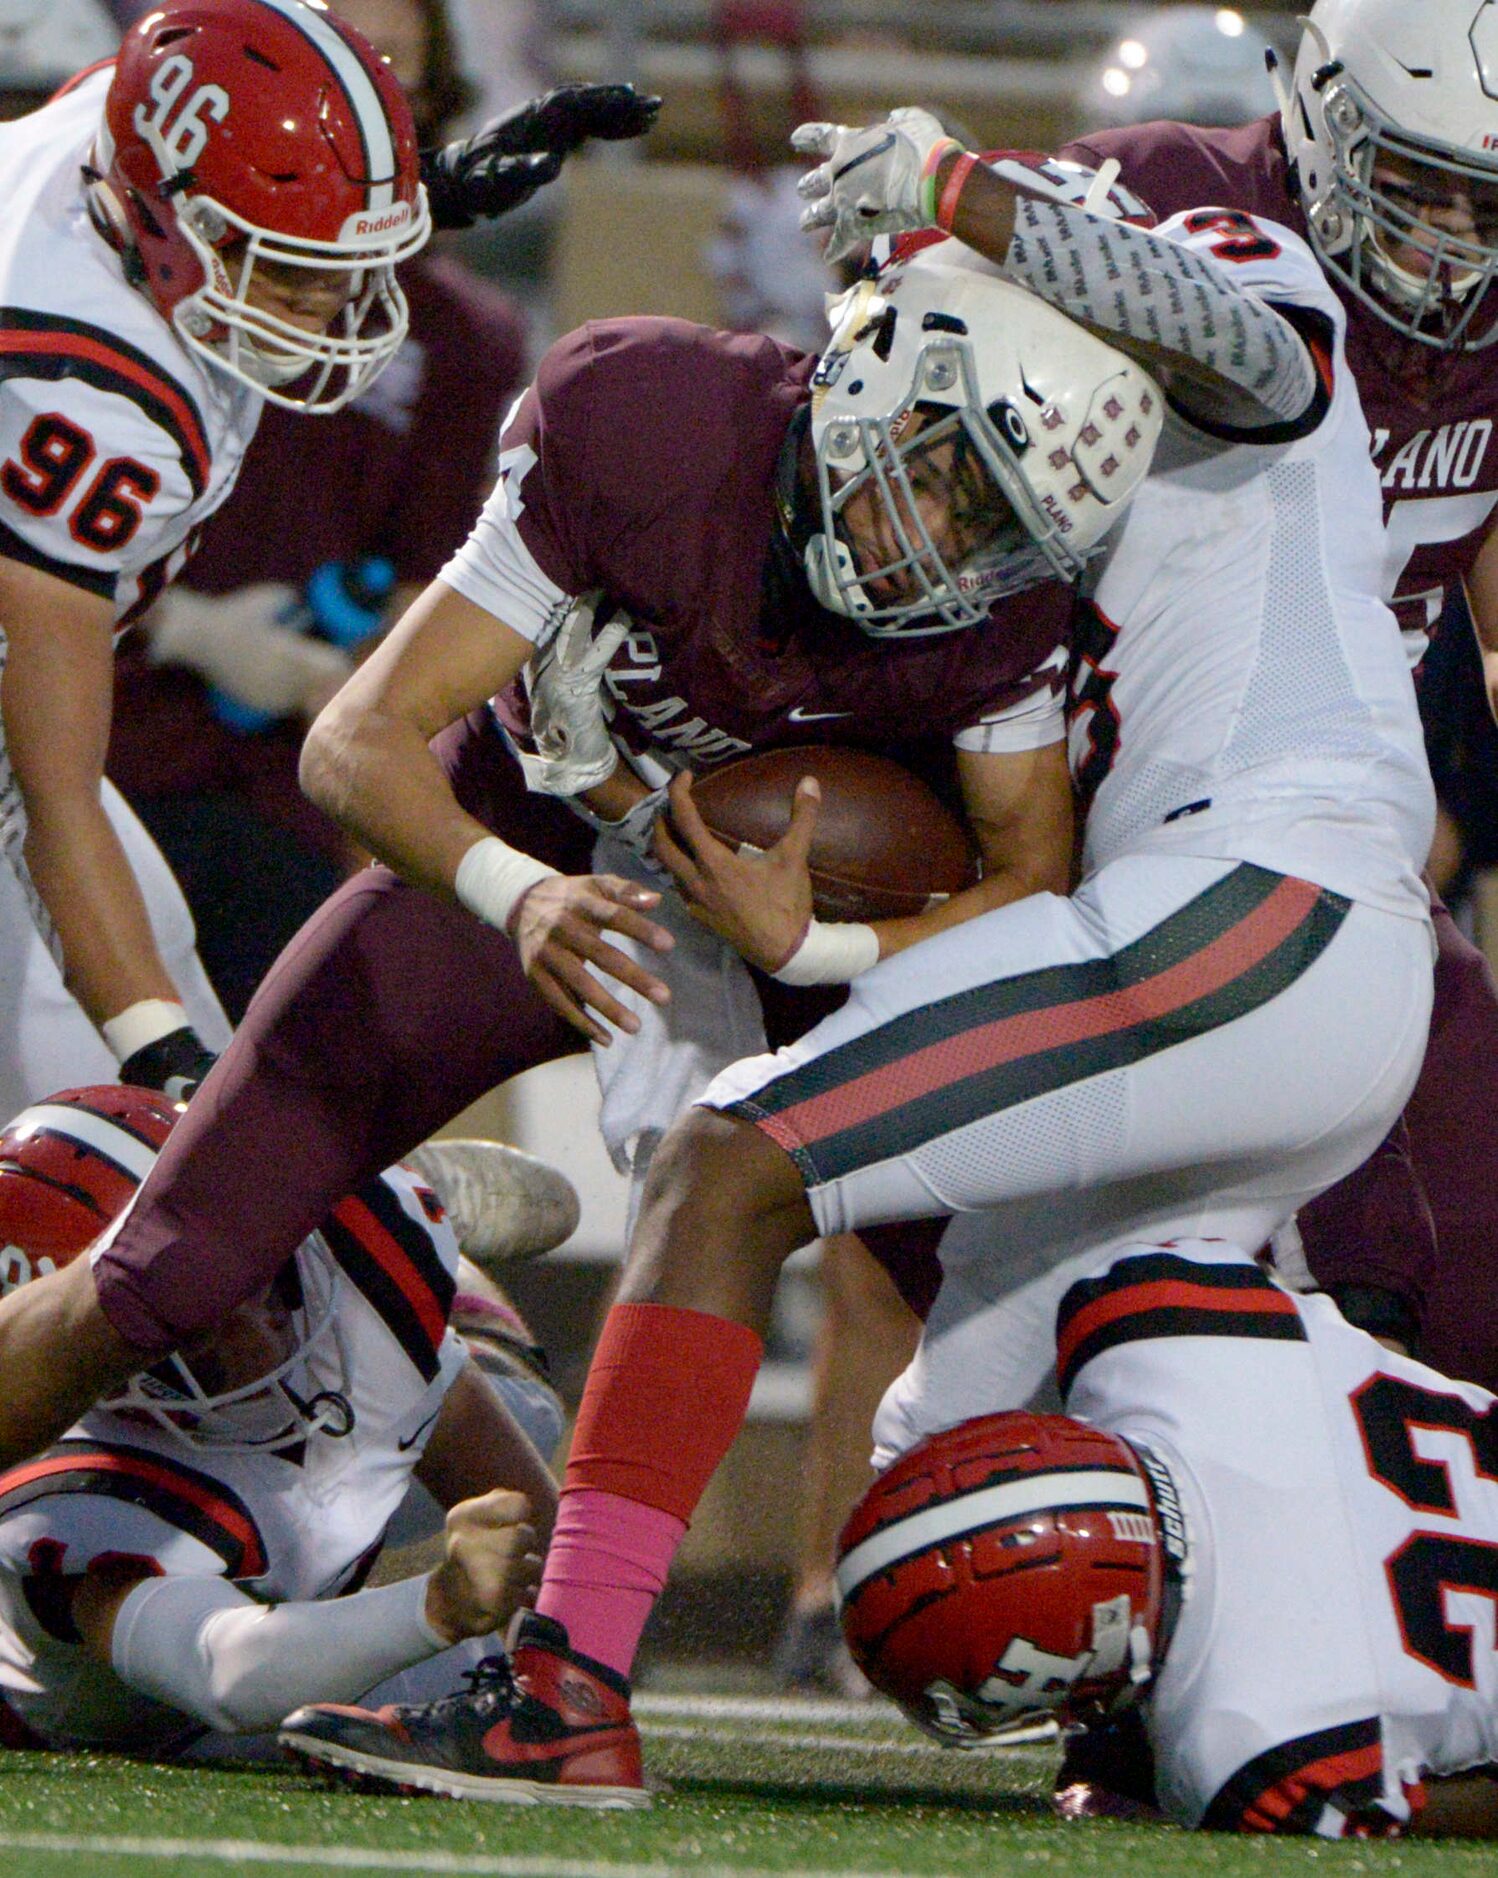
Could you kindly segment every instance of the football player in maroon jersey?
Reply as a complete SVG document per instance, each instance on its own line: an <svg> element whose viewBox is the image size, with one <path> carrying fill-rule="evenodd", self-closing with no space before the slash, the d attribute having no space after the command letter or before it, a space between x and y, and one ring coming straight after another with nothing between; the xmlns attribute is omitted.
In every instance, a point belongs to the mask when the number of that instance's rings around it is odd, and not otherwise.
<svg viewBox="0 0 1498 1878"><path fill-rule="evenodd" d="M831 477L828 450L855 469L855 434L814 437L813 359L753 336L713 336L673 321L624 321L595 326L554 346L506 434L498 489L468 546L355 680L308 749L308 773L328 802L401 870L369 869L341 890L271 971L204 1102L194 1102L99 1275L109 1303L62 1304L70 1363L44 1351L42 1288L9 1312L5 1449L25 1454L104 1384L104 1375L213 1321L285 1255L336 1199L510 1074L640 1021L608 988L608 975L651 1003L669 995L659 976L605 940L610 928L652 949L670 942L645 915L658 896L638 881L590 874L596 829L524 786L499 724L521 728L516 692L487 705L582 595L601 588L636 619L610 625L605 655L617 743L657 772L816 735L918 756L920 743L960 770L990 871L976 892L985 905L1064 883L1069 865L1070 801L1056 713L1069 594L1049 575L1074 569L1107 520L1099 490L1130 485L1152 416L1105 392L1095 374L1138 388L1115 353L1067 379L1079 332L1064 324L1030 347L1034 379L1058 373L1031 413L1048 445L1031 453L1033 536L1006 500L990 502L966 435L929 433L945 456L913 455L910 502L870 510L871 476ZM1318 373L1293 327L1230 292L1236 318L1247 321L1236 381L1214 390L1246 424L1296 422L1319 407ZM827 365L862 395L896 367L913 372L922 323L856 318L867 299L845 308L846 332ZM659 791L608 752L596 805L621 840L642 843L661 804ZM953 549L940 486L944 466L960 473L966 528L990 531L984 553L938 577L916 538L929 522ZM1024 181L1084 234L1094 225L1070 181L1026 170ZM782 987L764 981L772 1042L800 1030L820 1008L807 999L785 1029ZM861 506L884 567L857 561L840 531ZM964 910L955 904L875 940L894 949ZM947 364L927 389L950 420L958 387ZM1185 331L1165 334L1165 361L1195 358ZM35 1386L19 1384L23 1343L37 1354ZM1038 303L1021 301L1007 329L1026 332ZM901 458L922 435L908 426L890 445ZM916 1302L930 1301L930 1263L917 1274ZM767 866L794 875L794 844ZM517 948L500 926L518 904ZM958 316L930 306L933 333ZM1091 468L1067 475L1070 445ZM984 438L991 459L1017 446Z"/></svg>

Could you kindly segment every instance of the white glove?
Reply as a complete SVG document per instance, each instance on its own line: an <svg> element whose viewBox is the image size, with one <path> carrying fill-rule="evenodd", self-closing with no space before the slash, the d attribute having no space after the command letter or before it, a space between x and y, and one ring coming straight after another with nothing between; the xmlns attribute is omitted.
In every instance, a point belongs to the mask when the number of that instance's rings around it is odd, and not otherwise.
<svg viewBox="0 0 1498 1878"><path fill-rule="evenodd" d="M529 791L569 798L608 779L619 758L604 716L601 693L602 674L633 623L627 614L617 613L594 639L592 628L601 593L595 591L576 600L552 642L524 668L535 754L520 757Z"/></svg>
<svg viewBox="0 0 1498 1878"><path fill-rule="evenodd" d="M825 259L834 263L879 234L908 232L933 225L935 209L923 184L947 151L963 147L946 134L936 116L919 108L896 109L884 123L867 128L816 122L799 125L792 133L791 144L799 152L829 159L802 177L797 190L810 203L800 217L802 229L831 228Z"/></svg>
<svg viewBox="0 0 1498 1878"><path fill-rule="evenodd" d="M299 604L296 590L280 583L256 583L215 598L176 588L164 595L149 618L147 655L151 664L185 667L245 707L277 717L298 715L311 720L353 670L353 660L341 649L278 624L276 616Z"/></svg>

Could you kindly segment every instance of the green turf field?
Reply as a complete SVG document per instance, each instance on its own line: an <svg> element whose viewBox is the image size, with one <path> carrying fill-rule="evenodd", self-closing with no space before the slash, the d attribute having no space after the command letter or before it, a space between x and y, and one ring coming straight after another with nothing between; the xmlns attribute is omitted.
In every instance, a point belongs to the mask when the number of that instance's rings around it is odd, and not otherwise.
<svg viewBox="0 0 1498 1878"><path fill-rule="evenodd" d="M890 1714L832 1705L656 1696L640 1701L650 1770L672 1788L647 1813L599 1814L552 1807L514 1808L361 1796L320 1787L280 1767L222 1770L24 1754L0 1757L0 1873L9 1878L309 1878L328 1873L450 1874L458 1878L747 1878L751 1874L801 1873L827 1878L904 1874L978 1878L999 1874L1097 1874L1099 1878L1173 1878L1173 1874L1325 1873L1494 1874L1498 1859L1491 1847L1410 1842L1372 1845L1237 1840L1115 1824L1065 1825L1051 1820L1046 1803L1056 1750L1044 1744L973 1755L945 1753L927 1744Z"/></svg>

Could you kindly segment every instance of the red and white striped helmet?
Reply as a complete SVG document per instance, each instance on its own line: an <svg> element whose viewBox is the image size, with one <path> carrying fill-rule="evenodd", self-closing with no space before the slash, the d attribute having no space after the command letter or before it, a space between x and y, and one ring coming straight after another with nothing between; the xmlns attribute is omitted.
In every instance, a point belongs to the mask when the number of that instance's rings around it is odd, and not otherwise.
<svg viewBox="0 0 1498 1878"><path fill-rule="evenodd" d="M967 1745L1014 1722L1047 1714L1077 1721L1128 1702L1149 1676L1160 1647L1180 1527L1167 1476L1121 1439L1065 1416L1010 1412L975 1419L926 1439L880 1476L849 1519L840 1540L836 1577L844 1632L855 1660L874 1686L897 1702L917 1725L948 1744Z"/></svg>
<svg viewBox="0 0 1498 1878"><path fill-rule="evenodd" d="M214 366L291 409L333 411L363 390L396 352L407 330L407 306L392 270L422 247L431 231L410 109L387 64L320 0L165 0L125 35L108 93L95 162L110 217L137 258L141 284L187 346ZM346 278L347 299L326 330L315 334L249 303L256 267L265 264Z"/></svg>
<svg viewBox="0 0 1498 1878"><path fill-rule="evenodd" d="M353 1427L336 1319L339 1279L333 1262L315 1235L305 1242L266 1297L241 1308L259 1314L257 1351L275 1349L264 1368L219 1389L204 1383L202 1372L213 1375L215 1351L207 1344L193 1359L174 1354L132 1378L100 1407L152 1424L193 1450L276 1450L303 1442L316 1428L340 1436ZM27 1108L0 1132L0 1296L73 1263L124 1213L184 1108L159 1092L120 1084L70 1089Z"/></svg>

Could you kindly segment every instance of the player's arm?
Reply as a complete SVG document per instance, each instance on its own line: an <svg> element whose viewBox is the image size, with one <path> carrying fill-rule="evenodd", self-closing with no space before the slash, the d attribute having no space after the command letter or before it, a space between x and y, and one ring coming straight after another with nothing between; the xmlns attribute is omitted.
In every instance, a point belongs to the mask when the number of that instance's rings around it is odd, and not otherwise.
<svg viewBox="0 0 1498 1878"><path fill-rule="evenodd" d="M549 1540L556 1512L559 1489L549 1467L471 1358L463 1365L450 1389L416 1470L416 1475L444 1510L500 1486L522 1493L529 1505L529 1521L544 1547Z"/></svg>
<svg viewBox="0 0 1498 1878"><path fill-rule="evenodd" d="M178 992L157 950L144 898L101 799L113 694L113 606L110 599L14 558L0 558L0 614L8 644L0 701L7 749L24 802L27 825L24 853L28 871L57 937L67 986L123 1059L186 1027ZM186 1030L179 1068L204 1055L203 1046Z"/></svg>
<svg viewBox="0 0 1498 1878"><path fill-rule="evenodd" d="M154 1575L140 1568L86 1573L72 1597L72 1617L86 1650L134 1689L221 1732L256 1732L272 1727L291 1710L309 1701L351 1701L376 1684L468 1637L490 1635L534 1595L541 1563L523 1494L498 1490L456 1506L448 1515L443 1562L430 1573L336 1599L265 1604L219 1576Z"/></svg>
<svg viewBox="0 0 1498 1878"><path fill-rule="evenodd" d="M638 1019L614 998L589 966L659 1002L667 997L666 986L602 937L609 926L664 952L671 938L644 915L660 896L616 876L570 878L507 845L461 808L428 744L434 735L509 685L535 650L531 641L471 599L439 580L432 583L317 717L302 748L301 779L306 793L366 849L414 884L451 897L515 938L531 982L547 1002L585 1035L607 1043L608 1033L589 1013L588 1006L625 1031L638 1029Z"/></svg>
<svg viewBox="0 0 1498 1878"><path fill-rule="evenodd" d="M1491 713L1498 721L1498 522L1490 529L1464 584L1483 665L1485 684Z"/></svg>
<svg viewBox="0 0 1498 1878"><path fill-rule="evenodd" d="M692 800L690 775L682 772L670 784L670 820L657 828L654 850L671 872L691 913L753 964L792 983L840 982L942 930L1036 891L1069 890L1073 842L1072 792L1063 743L1053 741L1039 748L997 753L959 752L959 769L968 817L983 856L985 876L974 886L918 916L867 923L814 921L808 858L820 794L815 781L805 777L796 789L789 828L780 842L762 854L732 849L710 832Z"/></svg>
<svg viewBox="0 0 1498 1878"><path fill-rule="evenodd" d="M1058 741L1033 750L989 754L958 750L958 770L966 819L982 856L982 876L977 884L916 917L874 923L883 959L933 934L1038 891L1065 895L1070 890L1074 843L1074 802L1064 742Z"/></svg>
<svg viewBox="0 0 1498 1878"><path fill-rule="evenodd" d="M952 139L928 112L902 109L880 125L859 129L826 124L801 126L794 139L800 149L827 158L800 186L814 200L802 223L833 228L832 249L845 250L872 233L935 228L950 235L1160 377L1183 410L1215 427L1272 431L1280 441L1285 425L1313 429L1325 405L1324 381L1318 358L1294 321L1244 285L1226 261L1260 257L1234 251L1231 234L1214 250L1224 261L1093 209L1071 183L1060 187L1040 169L1017 158L980 159ZM1097 194L1101 204L1112 177L1099 176Z"/></svg>

